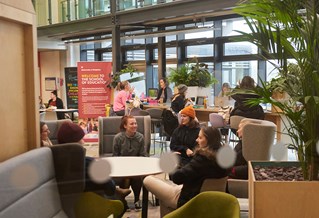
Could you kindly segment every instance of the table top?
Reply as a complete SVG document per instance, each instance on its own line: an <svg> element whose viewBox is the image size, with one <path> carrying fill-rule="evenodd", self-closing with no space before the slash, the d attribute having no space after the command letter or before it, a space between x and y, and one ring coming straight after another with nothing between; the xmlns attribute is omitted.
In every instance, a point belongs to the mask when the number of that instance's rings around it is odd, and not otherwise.
<svg viewBox="0 0 319 218"><path fill-rule="evenodd" d="M160 167L160 160L159 158L151 157L133 157L129 156L131 157L106 157L102 159L109 161L107 162L110 163L111 167L111 172L110 176L113 177L123 177L140 176L144 176L157 174L162 173L162 171Z"/></svg>
<svg viewBox="0 0 319 218"><path fill-rule="evenodd" d="M38 111L43 112L49 111L62 112L76 112L79 110L77 109L41 109Z"/></svg>
<svg viewBox="0 0 319 218"><path fill-rule="evenodd" d="M156 108L165 109L170 108L170 104L165 104L166 103L162 104L144 104L143 106L145 109L150 108ZM214 106L205 108L203 107L194 106L195 111L204 111L215 112L219 112L217 111L221 108L218 106Z"/></svg>

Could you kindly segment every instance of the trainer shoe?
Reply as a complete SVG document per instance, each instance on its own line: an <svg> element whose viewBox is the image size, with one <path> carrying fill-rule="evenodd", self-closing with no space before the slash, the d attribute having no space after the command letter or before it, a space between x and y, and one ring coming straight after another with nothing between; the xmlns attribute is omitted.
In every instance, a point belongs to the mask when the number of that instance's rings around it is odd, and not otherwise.
<svg viewBox="0 0 319 218"><path fill-rule="evenodd" d="M137 211L141 210L142 207L141 204L140 200L139 200L134 203L135 209L135 211Z"/></svg>

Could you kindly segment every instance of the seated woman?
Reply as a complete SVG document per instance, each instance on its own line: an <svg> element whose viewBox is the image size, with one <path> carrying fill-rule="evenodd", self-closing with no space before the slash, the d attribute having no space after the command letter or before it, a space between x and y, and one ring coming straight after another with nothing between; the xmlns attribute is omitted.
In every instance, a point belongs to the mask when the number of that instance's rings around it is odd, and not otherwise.
<svg viewBox="0 0 319 218"><path fill-rule="evenodd" d="M123 116L125 113L125 109L126 101L131 99L131 96L133 92L134 88L131 88L131 87L128 81L122 81L124 82L119 82L119 83L116 88L117 91L119 91L115 97L114 99L113 110L118 116Z"/></svg>
<svg viewBox="0 0 319 218"><path fill-rule="evenodd" d="M195 111L192 106L188 106L183 109L182 109L180 113L181 115L181 122L178 128L175 129L171 137L171 141L170 146L171 151L175 152L179 154L181 158L181 166L185 165L186 164L190 161L194 154L194 152L193 151L196 145L196 139L200 130L199 124L196 118L196 114Z"/></svg>
<svg viewBox="0 0 319 218"><path fill-rule="evenodd" d="M121 132L115 135L113 142L113 156L147 156L145 151L144 144L144 138L142 134L137 131L137 124L136 120L133 116L129 115L123 116L121 121L120 128ZM121 188L129 188L131 185L134 195L134 200L135 210L141 209L140 194L143 183L142 177L133 177L135 178L130 178L119 180L118 179L118 183ZM123 202L127 210L128 209L127 202Z"/></svg>
<svg viewBox="0 0 319 218"><path fill-rule="evenodd" d="M187 89L188 89L186 85L182 84L181 84L177 86L178 91L179 92L172 97L171 107L172 109L176 114L185 107L185 103L186 104L188 100L187 101L186 95Z"/></svg>
<svg viewBox="0 0 319 218"><path fill-rule="evenodd" d="M40 142L41 147L46 147L51 146L53 145L50 139L49 140L50 131L46 123L44 122L40 122L40 132L41 144Z"/></svg>
<svg viewBox="0 0 319 218"><path fill-rule="evenodd" d="M230 92L231 92L231 88L229 83L225 82L227 83L223 83L222 86L222 90L219 92L218 97L225 97L229 96Z"/></svg>
<svg viewBox="0 0 319 218"><path fill-rule="evenodd" d="M218 129L213 127L204 127L200 130L197 140L198 145L195 150L193 159L186 165L172 174L170 176L174 183L172 184L153 176L147 176L144 180L144 186L160 200L161 212L162 213L170 208L175 209L183 205L199 193L204 180L208 178L221 178L226 176L226 169L221 168L216 161L216 153L222 146L220 133ZM161 214L162 218L165 214Z"/></svg>
<svg viewBox="0 0 319 218"><path fill-rule="evenodd" d="M160 102L164 103L169 102L171 101L172 95L172 91L170 87L169 88L168 83L166 79L165 78L161 78L160 81L160 87L157 98L155 99L158 100ZM162 100L162 101L160 100L161 98Z"/></svg>
<svg viewBox="0 0 319 218"><path fill-rule="evenodd" d="M234 94L230 96L235 100L235 102L234 109L231 111L230 116L236 115L248 118L260 119L264 120L264 113L263 109L260 105L256 105L252 106L251 105L247 105L246 101L250 99L260 98L258 97L260 96L253 94L247 94L237 93L239 94ZM240 87L236 87L237 91L238 89L247 90L252 90L256 87L254 79L249 76L245 76L242 80L239 86Z"/></svg>

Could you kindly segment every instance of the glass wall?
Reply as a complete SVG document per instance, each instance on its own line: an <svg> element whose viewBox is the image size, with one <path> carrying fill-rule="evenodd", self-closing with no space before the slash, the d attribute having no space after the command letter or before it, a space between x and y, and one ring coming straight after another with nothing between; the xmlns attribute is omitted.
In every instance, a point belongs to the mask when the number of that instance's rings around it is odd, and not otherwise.
<svg viewBox="0 0 319 218"><path fill-rule="evenodd" d="M251 76L259 84L259 78L270 79L277 75L272 69L270 64L265 64L263 59L259 58L256 54L258 54L258 50L256 46L244 40L240 41L240 36L237 30L247 31L247 27L243 18L233 18L224 20L208 21L203 25L211 28L207 30L190 32L190 28L196 27L199 23L194 23L165 27L170 32L166 36L166 69L165 74L169 77L171 69L181 65L181 64L194 62L194 57L196 57L200 63L207 63L209 66L209 70L220 82L214 85L211 92L212 96L221 90L221 84L225 82L230 83L234 88L242 78L247 75ZM150 40L144 31L135 31L133 35L132 31L125 35L132 35L131 38L125 38L124 43L121 48L122 56L122 64L132 63L135 66L144 69L140 71L151 77L144 81L146 87L158 86L158 80L160 76L158 73L158 38L151 35L152 40ZM107 48L102 54L102 60L111 60L112 56L110 49L111 45L110 40L107 44L102 42L102 48ZM215 29L210 27L215 26L215 22L222 23L222 29ZM93 53L87 52L90 57L86 58L90 61ZM184 32L180 29L183 27L187 28ZM135 39L134 34L139 34ZM156 27L152 31L158 31ZM223 34L217 38L213 37ZM175 31L175 35L170 34ZM99 55L94 56L99 58Z"/></svg>

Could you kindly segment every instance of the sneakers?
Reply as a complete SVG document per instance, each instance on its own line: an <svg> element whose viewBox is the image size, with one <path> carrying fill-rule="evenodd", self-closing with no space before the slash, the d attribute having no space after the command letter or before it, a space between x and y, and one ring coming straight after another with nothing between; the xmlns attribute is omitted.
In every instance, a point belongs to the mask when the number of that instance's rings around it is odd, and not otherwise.
<svg viewBox="0 0 319 218"><path fill-rule="evenodd" d="M130 189L126 189L118 188L117 186L116 191L116 193L119 197L121 199L125 199L125 197L129 195L131 192L131 190Z"/></svg>
<svg viewBox="0 0 319 218"><path fill-rule="evenodd" d="M141 204L140 200L139 200L134 203L135 209L135 211L137 211L141 210L142 207Z"/></svg>

